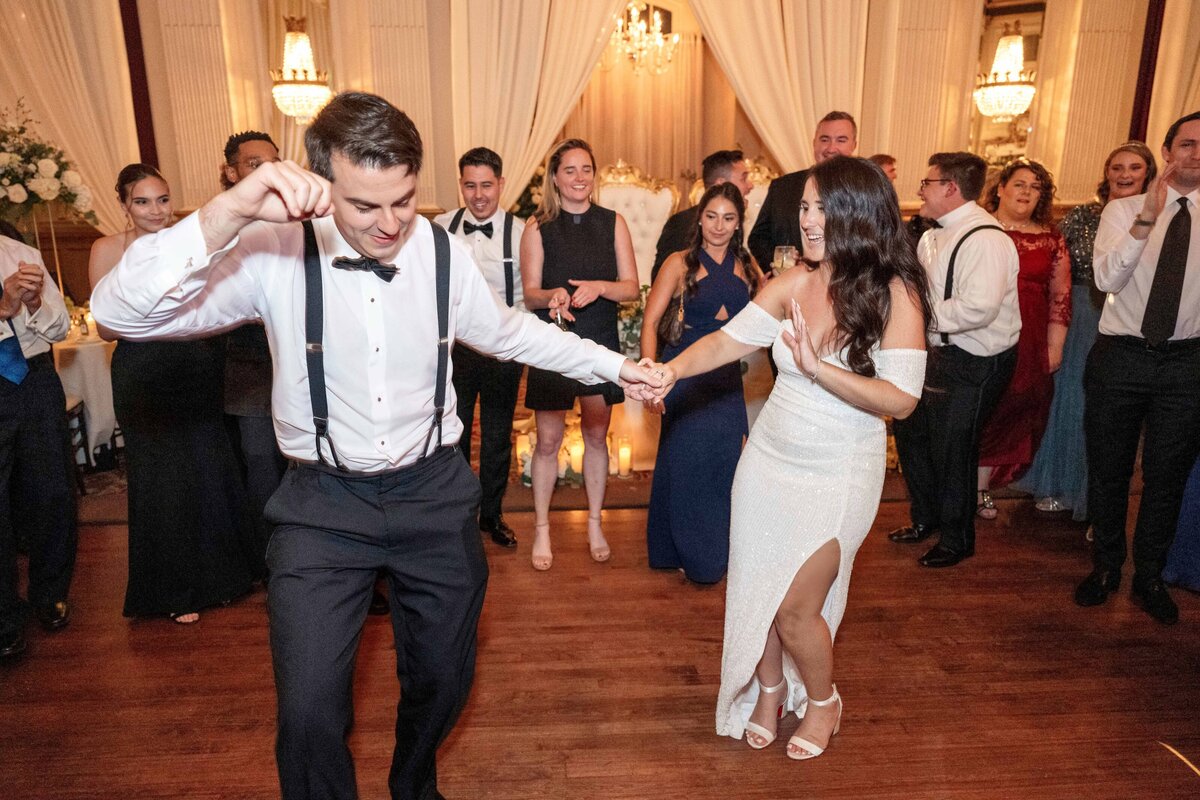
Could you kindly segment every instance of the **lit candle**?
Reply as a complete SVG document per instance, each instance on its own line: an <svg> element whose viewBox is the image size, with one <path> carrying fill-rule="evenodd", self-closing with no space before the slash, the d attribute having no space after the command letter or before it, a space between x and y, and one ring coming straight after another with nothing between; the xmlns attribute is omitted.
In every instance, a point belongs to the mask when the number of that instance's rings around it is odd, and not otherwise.
<svg viewBox="0 0 1200 800"><path fill-rule="evenodd" d="M571 470L577 474L582 474L583 466L584 445L582 440L576 440L571 443L569 447L570 464Z"/></svg>
<svg viewBox="0 0 1200 800"><path fill-rule="evenodd" d="M89 311L85 313L86 328L89 333L95 332L95 322L92 313Z"/></svg>
<svg viewBox="0 0 1200 800"><path fill-rule="evenodd" d="M517 435L516 442L516 451L519 464L524 464L529 457L531 448L530 438L528 434L523 433Z"/></svg>
<svg viewBox="0 0 1200 800"><path fill-rule="evenodd" d="M632 465L632 451L631 444L623 436L618 445L618 474L621 478L630 476Z"/></svg>

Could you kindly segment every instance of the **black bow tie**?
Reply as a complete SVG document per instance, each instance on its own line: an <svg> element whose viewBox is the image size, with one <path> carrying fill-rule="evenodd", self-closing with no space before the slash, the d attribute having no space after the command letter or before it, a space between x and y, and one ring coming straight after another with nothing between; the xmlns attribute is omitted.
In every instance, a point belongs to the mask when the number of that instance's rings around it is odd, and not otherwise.
<svg viewBox="0 0 1200 800"><path fill-rule="evenodd" d="M483 233L489 240L492 236L493 230L492 222L488 222L481 225L476 225L468 221L464 221L464 232L468 235L477 231Z"/></svg>
<svg viewBox="0 0 1200 800"><path fill-rule="evenodd" d="M363 256L358 258L335 257L331 263L334 268L352 271L370 271L383 281L390 283L399 270L393 265L382 263L375 259L368 256Z"/></svg>

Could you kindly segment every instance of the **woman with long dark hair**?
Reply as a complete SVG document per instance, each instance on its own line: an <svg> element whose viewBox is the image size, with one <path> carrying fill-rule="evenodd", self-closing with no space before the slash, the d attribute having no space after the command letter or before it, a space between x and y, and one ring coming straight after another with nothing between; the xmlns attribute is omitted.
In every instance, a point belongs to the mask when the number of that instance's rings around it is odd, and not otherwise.
<svg viewBox="0 0 1200 800"><path fill-rule="evenodd" d="M543 320L557 325L618 352L617 315L618 303L638 298L637 270L630 233L622 215L592 203L596 172L595 160L589 144L579 139L567 139L557 144L548 155L541 204L526 225L521 241L521 266L525 305ZM546 571L553 565L548 514L557 478L557 460L564 434L566 412L579 400L581 429L584 447L582 468L588 503L587 535L591 558L597 562L608 561L611 552L601 526L601 513L607 484L609 460L607 441L612 405L624 401L624 391L614 382L589 386L556 373L531 367L528 372L525 405L535 412L537 435L531 470L535 512L535 532L531 560L533 568Z"/></svg>
<svg viewBox="0 0 1200 800"><path fill-rule="evenodd" d="M682 569L688 578L699 583L714 583L724 576L728 559L730 496L734 474L748 426L739 362L732 362L709 372L681 381L666 400L647 521L647 544L650 567ZM762 274L743 244L745 208L741 190L731 182L711 186L701 198L689 249L671 254L664 263L647 298L641 337L641 356L654 360L661 343L663 360L669 360L706 335L720 328L744 308L762 284ZM678 342L659 343L657 327L667 309L682 308L683 329Z"/></svg>
<svg viewBox="0 0 1200 800"><path fill-rule="evenodd" d="M1037 510L1048 512L1071 510L1074 521L1087 520L1087 471L1083 423L1084 404L1083 373L1087 355L1096 339L1104 295L1096 288L1092 268L1093 250L1102 210L1109 201L1144 193L1157 172L1154 156L1143 142L1129 141L1114 149L1107 157L1095 201L1074 207L1066 215L1059 226L1069 254L1071 274L1071 320L1063 350L1061 367L1054 375L1054 393L1046 430L1032 465L1014 487L1035 495Z"/></svg>
<svg viewBox="0 0 1200 800"><path fill-rule="evenodd" d="M984 207L996 217L1015 244L1019 257L1018 292L1021 326L1017 347L1017 361L1013 376L981 433L978 476L978 516L993 520L998 513L989 491L990 485L1006 486L1025 472L1032 463L1046 427L1054 390L1053 375L1061 365L1071 313L1070 262L1065 239L1051 220L1051 208L1055 190L1053 178L1042 164L1020 158L1005 167L986 195Z"/></svg>
<svg viewBox="0 0 1200 800"><path fill-rule="evenodd" d="M212 340L147 342L119 341L112 357L113 402L124 440L128 487L129 571L123 614L133 617L164 615L183 625L198 622L200 610L228 601L250 590L254 576L241 547L251 524L247 516L235 458L224 427L223 412L224 345ZM127 230L95 241L90 255L89 276L93 286L115 266L132 242L170 226L173 214L169 186L153 166L130 163L118 175L116 191L130 221Z"/></svg>
<svg viewBox="0 0 1200 800"><path fill-rule="evenodd" d="M906 417L916 406L924 380L926 332L932 315L926 275L912 251L891 183L877 166L859 158L835 157L811 169L801 203L802 252L807 268L793 268L771 282L733 320L661 367L666 385L737 360L758 347L771 346L780 375L743 451L734 482L722 676L716 715L716 730L760 749L775 741L781 708L796 712L803 720L786 749L789 758L801 760L821 755L838 729L843 705L833 681L833 638L844 613L853 558L875 519L885 474L885 416Z"/></svg>

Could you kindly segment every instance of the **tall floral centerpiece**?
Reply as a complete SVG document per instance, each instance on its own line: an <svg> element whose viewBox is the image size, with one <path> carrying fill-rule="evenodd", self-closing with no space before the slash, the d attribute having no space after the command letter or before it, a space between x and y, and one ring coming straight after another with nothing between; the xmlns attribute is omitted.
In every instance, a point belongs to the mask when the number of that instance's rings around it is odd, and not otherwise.
<svg viewBox="0 0 1200 800"><path fill-rule="evenodd" d="M15 108L0 110L0 219L16 224L27 216L34 216L37 206L45 206L49 220L55 265L60 291L62 282L53 224L54 216L49 204L56 201L71 214L97 226L98 221L92 209L92 194L62 150L42 140L33 130L33 121L23 100L18 100Z"/></svg>

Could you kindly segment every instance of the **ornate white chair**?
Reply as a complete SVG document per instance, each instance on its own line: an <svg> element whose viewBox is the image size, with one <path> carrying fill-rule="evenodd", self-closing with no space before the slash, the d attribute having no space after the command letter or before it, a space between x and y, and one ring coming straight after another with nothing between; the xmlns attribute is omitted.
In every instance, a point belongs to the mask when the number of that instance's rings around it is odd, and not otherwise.
<svg viewBox="0 0 1200 800"><path fill-rule="evenodd" d="M674 212L679 200L679 190L671 183L644 176L639 169L618 160L617 164L601 168L598 177L598 205L617 211L623 216L630 230L638 269L639 285L649 285L657 242L666 221Z"/></svg>
<svg viewBox="0 0 1200 800"><path fill-rule="evenodd" d="M779 176L761 160L747 159L750 168L749 175L752 187L747 199L746 217L744 226L744 230L748 233L753 227L766 196L769 183ZM697 179L690 190L688 198L690 205L695 205L703 195L704 189L702 180Z"/></svg>

